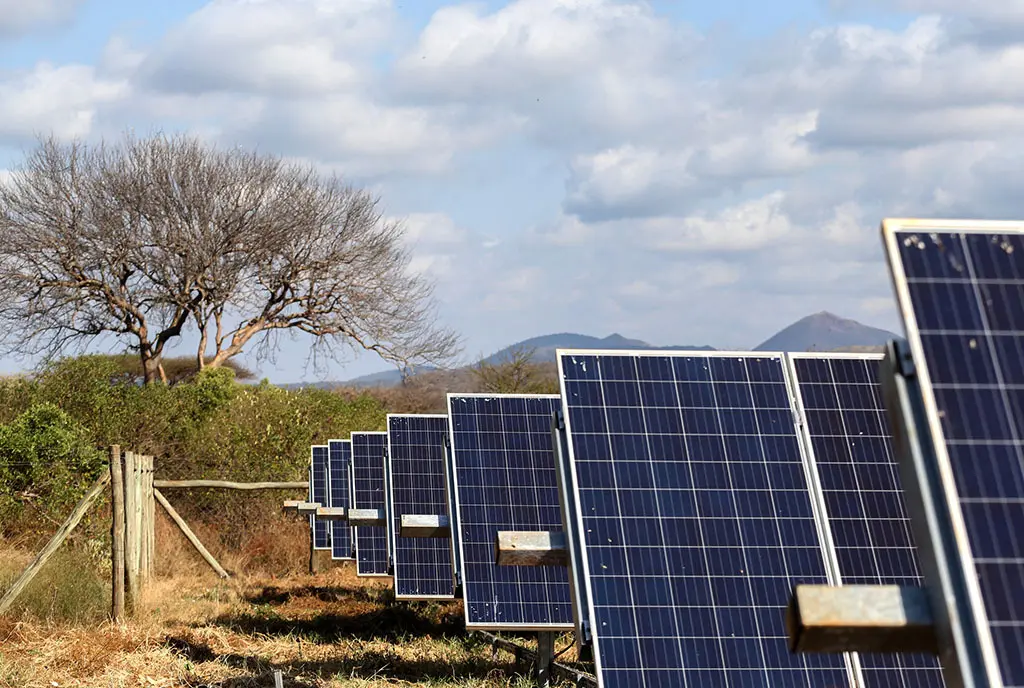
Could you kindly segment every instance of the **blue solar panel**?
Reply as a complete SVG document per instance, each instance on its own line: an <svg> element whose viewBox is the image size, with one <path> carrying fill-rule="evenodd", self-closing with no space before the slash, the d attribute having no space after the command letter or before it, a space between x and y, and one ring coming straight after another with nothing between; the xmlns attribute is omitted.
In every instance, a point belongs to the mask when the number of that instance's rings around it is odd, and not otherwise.
<svg viewBox="0 0 1024 688"><path fill-rule="evenodd" d="M892 437L882 397L878 374L882 354L790 354L798 386L798 398L803 414L811 452L820 484L838 567L838 583L857 585L878 584L923 585L897 464L892 453ZM858 656L865 688L940 687L945 683L936 657L917 654L862 654Z"/></svg>
<svg viewBox="0 0 1024 688"><path fill-rule="evenodd" d="M350 487L349 467L351 460L352 446L350 440L329 440L329 469L328 473L330 506L346 508L351 506L349 493ZM351 529L347 521L335 521L330 522L332 555L333 560L344 560L353 558L353 544L351 536Z"/></svg>
<svg viewBox="0 0 1024 688"><path fill-rule="evenodd" d="M329 506L327 486L328 460L328 445L316 445L311 447L311 484L310 493L312 501L324 506ZM311 525L314 530L314 549L323 550L330 549L329 523L311 516Z"/></svg>
<svg viewBox="0 0 1024 688"><path fill-rule="evenodd" d="M570 476L583 548L582 577L590 599L589 622L600 687L709 686L752 687L849 685L851 674L845 656L793 654L788 648L784 612L795 584L828 582L825 560L781 354L761 354L558 351L558 361L569 453Z"/></svg>
<svg viewBox="0 0 1024 688"><path fill-rule="evenodd" d="M385 510L385 473L384 465L387 442L387 432L353 432L352 437L352 468L354 508ZM363 576L379 576L388 574L388 530L384 527L357 527L355 531L357 559L357 574Z"/></svg>
<svg viewBox="0 0 1024 688"><path fill-rule="evenodd" d="M567 569L557 566L533 567L496 566L494 550L497 531L562 531L562 524L551 431L552 413L561 406L558 395L512 395L448 394L456 505L459 525L466 627L472 630L544 630L573 628L573 614Z"/></svg>
<svg viewBox="0 0 1024 688"><path fill-rule="evenodd" d="M986 672L1005 686L1024 686L1024 537L1020 534L1024 524L1024 235L1024 225L1017 223L970 223L888 220L883 225L883 237L929 426L919 430L931 438L941 480L942 505L952 522L950 527L958 534L956 551L946 552L965 580L970 608L964 620L976 626Z"/></svg>
<svg viewBox="0 0 1024 688"><path fill-rule="evenodd" d="M449 540L445 538L399 538L401 515L410 514L448 516L444 442L448 430L447 415L389 415L387 465L389 487L389 516L392 522L391 549L394 566L394 586L396 599L450 599L454 597L453 567Z"/></svg>

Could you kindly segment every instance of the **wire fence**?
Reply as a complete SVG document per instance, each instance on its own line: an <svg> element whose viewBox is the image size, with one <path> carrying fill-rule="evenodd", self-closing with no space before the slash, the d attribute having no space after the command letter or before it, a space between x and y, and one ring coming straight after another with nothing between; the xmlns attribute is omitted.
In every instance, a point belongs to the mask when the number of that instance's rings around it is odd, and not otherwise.
<svg viewBox="0 0 1024 688"><path fill-rule="evenodd" d="M218 562L232 574L283 575L304 571L308 565L308 521L283 515L281 509L282 500L303 497L302 489L269 489L253 491L240 491L221 488L161 488L162 494ZM158 507L156 526L156 573L166 575L180 573L186 568L206 567L205 563L164 511Z"/></svg>

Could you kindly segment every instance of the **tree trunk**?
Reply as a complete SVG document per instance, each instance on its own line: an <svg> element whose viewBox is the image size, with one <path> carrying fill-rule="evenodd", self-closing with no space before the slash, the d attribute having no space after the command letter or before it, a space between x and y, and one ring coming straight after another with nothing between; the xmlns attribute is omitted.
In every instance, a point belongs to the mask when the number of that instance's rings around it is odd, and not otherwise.
<svg viewBox="0 0 1024 688"><path fill-rule="evenodd" d="M143 379L145 384L154 384L161 381L161 373L160 375L161 362L159 358L154 356L143 353L141 358L143 373Z"/></svg>
<svg viewBox="0 0 1024 688"><path fill-rule="evenodd" d="M197 350L196 363L197 371L203 370L206 365L205 353L207 349L208 341L208 332L206 326L199 327L200 334L200 338Z"/></svg>

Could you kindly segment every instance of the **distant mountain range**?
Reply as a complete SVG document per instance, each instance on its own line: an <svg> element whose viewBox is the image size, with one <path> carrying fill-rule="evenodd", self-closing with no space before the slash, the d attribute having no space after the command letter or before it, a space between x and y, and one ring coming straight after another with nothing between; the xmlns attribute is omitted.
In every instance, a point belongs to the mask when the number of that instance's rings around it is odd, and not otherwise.
<svg viewBox="0 0 1024 688"><path fill-rule="evenodd" d="M835 351L840 350L883 347L887 341L898 337L894 333L862 324L853 320L843 318L828 312L823 311L798 320L755 347L754 351L776 351L789 352L812 351Z"/></svg>
<svg viewBox="0 0 1024 688"><path fill-rule="evenodd" d="M484 359L485 363L498 364L510 360L518 350L533 350L532 360L536 362L554 362L556 358L556 350L560 348L567 349L642 350L716 350L712 347L705 345L698 346L692 345L656 346L641 340L627 338L617 333L602 338L572 333L558 333L531 338L509 346Z"/></svg>
<svg viewBox="0 0 1024 688"><path fill-rule="evenodd" d="M793 352L816 351L878 351L888 341L898 337L894 333L870 326L823 311L803 318L788 326L752 349L754 351L778 351ZM510 359L516 351L533 350L532 360L539 363L554 362L556 350L560 348L633 350L696 351L714 351L714 347L707 345L683 345L657 346L641 340L628 338L616 333L602 338L574 333L557 333L530 338L504 348L485 358L486 363L499 364ZM390 386L400 383L401 376L398 370L387 370L340 382L309 383L308 386L325 387L346 386L358 387L375 386ZM305 382L287 387L307 386ZM420 372L429 372L432 368L421 368Z"/></svg>

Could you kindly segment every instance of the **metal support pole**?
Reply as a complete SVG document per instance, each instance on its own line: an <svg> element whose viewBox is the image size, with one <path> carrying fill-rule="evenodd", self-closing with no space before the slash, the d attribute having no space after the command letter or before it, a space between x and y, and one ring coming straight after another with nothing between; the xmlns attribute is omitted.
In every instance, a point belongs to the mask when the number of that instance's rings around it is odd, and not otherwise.
<svg viewBox="0 0 1024 688"><path fill-rule="evenodd" d="M557 634L554 632L546 631L537 633L538 649L535 659L534 670L534 679L535 683L538 688L548 688L550 684L551 667L554 660L555 643Z"/></svg>

